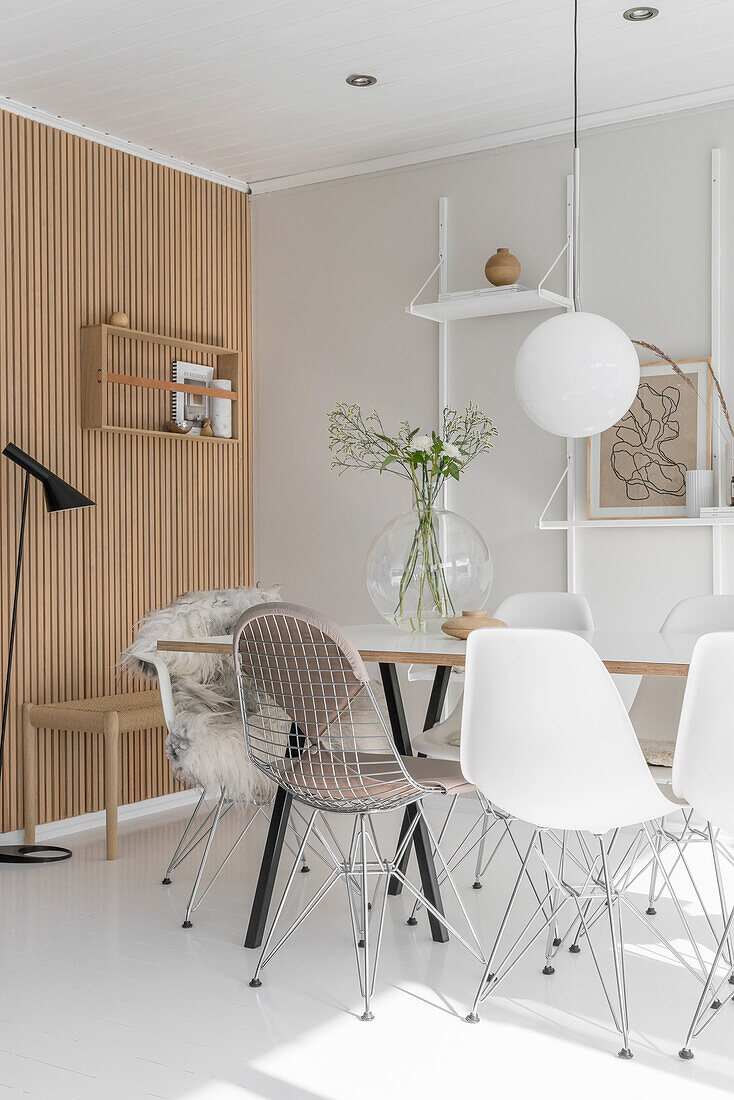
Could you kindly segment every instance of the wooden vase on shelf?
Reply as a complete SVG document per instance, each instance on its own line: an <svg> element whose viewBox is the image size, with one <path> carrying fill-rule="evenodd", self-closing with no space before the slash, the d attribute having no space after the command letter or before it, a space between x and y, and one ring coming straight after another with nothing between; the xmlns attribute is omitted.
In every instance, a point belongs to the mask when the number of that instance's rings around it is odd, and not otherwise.
<svg viewBox="0 0 734 1100"><path fill-rule="evenodd" d="M211 419L208 417L204 419L201 431L201 437L213 437L214 433L212 428Z"/></svg>
<svg viewBox="0 0 734 1100"><path fill-rule="evenodd" d="M498 287L511 285L517 282L521 272L521 265L517 258L506 248L498 248L497 252L486 261L485 268L485 276L490 284Z"/></svg>
<svg viewBox="0 0 734 1100"><path fill-rule="evenodd" d="M506 627L506 623L501 620L489 617L485 611L479 610L464 610L460 616L448 620L443 623L441 628L443 632L452 637L465 640L471 632L477 629Z"/></svg>

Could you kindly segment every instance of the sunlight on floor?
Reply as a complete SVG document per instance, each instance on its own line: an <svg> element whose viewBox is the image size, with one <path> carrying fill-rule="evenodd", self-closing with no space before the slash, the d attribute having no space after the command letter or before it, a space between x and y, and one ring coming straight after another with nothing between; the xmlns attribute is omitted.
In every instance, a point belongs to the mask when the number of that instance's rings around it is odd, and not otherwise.
<svg viewBox="0 0 734 1100"><path fill-rule="evenodd" d="M443 1096L473 1091L480 1081L491 1079L493 1094L528 1097L554 1091L555 1086L567 1096L586 1095L580 1083L594 1081L594 1093L599 1097L624 1095L652 1100L664 1092L666 1097L719 1096L728 1090L693 1082L684 1071L677 1081L666 1071L638 1062L633 1067L609 1056L618 1043L614 1033L568 1020L594 1046L559 1036L553 1025L549 1030L548 1005L518 1002L502 1006L501 1015L485 1012L488 1023L472 1026L444 1006L428 1003L423 987L386 991L375 999L375 1022L361 1026L350 1016L338 1017L255 1060L254 1067L294 1087L325 1100L368 1100L375 1095L375 1076L359 1070L369 1049L370 1060L378 1059L391 1096L414 1096L419 1074L430 1064L430 1095ZM516 1010L526 1015L523 1022L514 1022L507 1017ZM363 1046L362 1028L370 1030L368 1047ZM575 1092L573 1082L578 1081L581 1091Z"/></svg>
<svg viewBox="0 0 734 1100"><path fill-rule="evenodd" d="M542 939L481 1007L479 1024L464 1022L481 975L481 965L454 938L448 945L431 942L425 912L409 927L410 897L391 897L371 1023L363 1023L345 893L334 890L265 969L260 990L248 987L259 954L241 945L265 836L265 824L254 825L250 841L240 846L187 931L180 927L196 867L187 860L164 889L159 882L183 826L180 815L122 827L118 863L105 861L103 836L74 837L74 859L35 875L5 872L0 947L4 948L4 1009L0 1008L0 1098L25 1095L36 1100L286 1100L441 1100L491 1086L492 1094L522 1098L558 1093L572 1100L586 1096L592 1081L595 1100L706 1098L734 1092L734 1005L727 1004L697 1042L695 1061L685 1064L677 1056L701 986L689 971L656 942L651 928L625 917L633 1063L615 1058L620 1046L587 944L570 954L567 940L554 958L555 975L544 976ZM518 866L516 852L504 844L481 891L472 891L473 867L465 864L456 876L463 900L484 944L495 934ZM691 963L693 958L670 898L660 896L652 922ZM680 878L681 899L705 958L711 958L711 932L685 876ZM324 881L325 867L314 859L310 875L298 876L289 910L292 918ZM602 971L614 982L606 929L602 920L591 930ZM235 810L223 822L212 856L221 858L242 826ZM709 899L712 886L705 845L692 845L689 854ZM456 813L448 845L458 841L472 821L470 805ZM379 823L380 843L394 844L399 822L387 816ZM532 900L527 888L510 934L519 933ZM734 868L726 866L727 889L734 897ZM641 877L637 904L645 901L647 884ZM450 920L461 916L447 894Z"/></svg>

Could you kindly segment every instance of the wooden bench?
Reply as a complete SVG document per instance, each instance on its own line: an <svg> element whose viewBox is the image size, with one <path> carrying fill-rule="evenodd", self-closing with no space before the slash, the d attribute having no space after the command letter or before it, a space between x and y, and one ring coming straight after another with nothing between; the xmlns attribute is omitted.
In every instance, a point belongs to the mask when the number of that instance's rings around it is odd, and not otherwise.
<svg viewBox="0 0 734 1100"><path fill-rule="evenodd" d="M39 728L100 734L104 739L104 800L106 815L106 847L108 860L117 860L117 815L120 791L120 736L127 733L166 725L159 691L144 691L44 704L24 703L22 710L25 844L34 844L38 813L37 732Z"/></svg>

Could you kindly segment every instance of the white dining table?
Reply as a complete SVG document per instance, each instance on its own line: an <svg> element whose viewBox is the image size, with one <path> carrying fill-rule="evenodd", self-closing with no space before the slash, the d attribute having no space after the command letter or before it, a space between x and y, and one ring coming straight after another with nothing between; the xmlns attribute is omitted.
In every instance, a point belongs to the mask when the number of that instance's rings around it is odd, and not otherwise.
<svg viewBox="0 0 734 1100"><path fill-rule="evenodd" d="M673 633L595 630L588 632L576 632L594 648L610 672L618 674L683 677L687 675L692 652L699 635L694 633ZM348 626L343 629L366 662L398 664L423 664L435 667L462 667L465 663L466 643L441 633L406 633L386 623ZM158 641L158 650L225 654L232 652L232 637L224 635L200 639L167 639Z"/></svg>
<svg viewBox="0 0 734 1100"><path fill-rule="evenodd" d="M420 664L435 667L435 673L423 728L428 730L440 720L452 669L465 666L466 643L441 633L421 634L403 632L387 623L350 626L343 629L365 662L378 664L393 738L398 753L404 756L413 755L397 670L399 664ZM597 652L611 674L686 677L698 634L630 631L578 632ZM258 948L262 941L290 813L292 796L279 787L273 803L270 825L255 892L245 942L245 947ZM441 913L443 909L430 840L421 818L415 826L411 843L405 852L400 869L405 871L411 848L415 850L423 891L427 899ZM158 651L230 655L233 651L233 636L222 635L202 639L186 638L158 640ZM429 921L434 941L444 942L449 938L444 925L429 911ZM416 806L408 806L404 813L401 837L411 828ZM395 876L389 884L389 894L398 894L402 887Z"/></svg>

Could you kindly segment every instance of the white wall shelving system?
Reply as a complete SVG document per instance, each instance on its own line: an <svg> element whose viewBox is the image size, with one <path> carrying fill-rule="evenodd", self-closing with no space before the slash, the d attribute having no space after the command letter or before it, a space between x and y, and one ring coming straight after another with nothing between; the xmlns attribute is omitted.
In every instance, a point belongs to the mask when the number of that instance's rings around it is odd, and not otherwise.
<svg viewBox="0 0 734 1100"><path fill-rule="evenodd" d="M409 314L437 322L439 326L439 369L438 392L439 415L449 402L449 361L448 322L459 320L538 310L572 308L572 259L575 246L573 176L567 177L567 242L536 289L520 287L479 290L449 294L447 290L448 260L448 198L439 198L439 248L438 263L406 310ZM577 463L576 440L569 438L566 442L566 467L538 522L539 530L566 531L567 587L570 592L577 591L577 531L584 528L709 527L712 531L713 592L723 592L722 560L722 527L734 525L731 519L656 518L591 520L579 518L577 514L576 485ZM711 363L716 374L721 378L721 149L713 149L711 161ZM712 455L717 498L720 502L726 499L728 476L725 439L715 421L712 427ZM545 289L544 284L565 253L566 259L566 294L562 295ZM546 519L546 513L565 481L566 491L566 517L561 519ZM436 302L418 303L419 296L437 273L439 280L439 298ZM447 507L447 485L444 490L443 506Z"/></svg>

